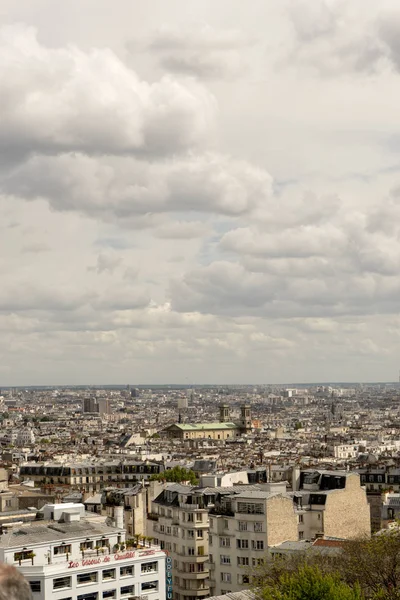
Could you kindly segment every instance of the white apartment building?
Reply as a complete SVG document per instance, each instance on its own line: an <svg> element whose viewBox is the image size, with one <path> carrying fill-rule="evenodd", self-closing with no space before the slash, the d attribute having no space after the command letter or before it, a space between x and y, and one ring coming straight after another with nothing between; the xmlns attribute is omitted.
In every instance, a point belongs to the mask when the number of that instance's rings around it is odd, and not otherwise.
<svg viewBox="0 0 400 600"><path fill-rule="evenodd" d="M108 525L103 517L85 513L83 504L48 504L43 509L44 520L3 526L3 533L0 537L0 561L16 566L30 582L34 600L131 600L139 598L149 600L166 600L166 555L158 547L142 548L127 550L125 546L125 532L123 528Z"/></svg>
<svg viewBox="0 0 400 600"><path fill-rule="evenodd" d="M210 595L220 595L248 589L250 581L249 574L252 568L260 566L266 554L268 547L280 544L285 540L298 540L298 522L292 498L288 494L280 492L252 490L221 497L214 508L210 510L209 549Z"/></svg>

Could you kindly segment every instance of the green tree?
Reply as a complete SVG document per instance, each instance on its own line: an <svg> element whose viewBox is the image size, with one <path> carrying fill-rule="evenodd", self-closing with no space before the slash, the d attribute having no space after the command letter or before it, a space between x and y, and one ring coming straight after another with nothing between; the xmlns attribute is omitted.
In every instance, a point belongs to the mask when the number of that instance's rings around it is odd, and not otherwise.
<svg viewBox="0 0 400 600"><path fill-rule="evenodd" d="M398 528L391 530L387 530L369 539L348 542L344 545L343 550L338 558L337 565L338 570L346 581L350 584L356 582L360 584L367 598L384 598L388 600L400 600L400 534Z"/></svg>
<svg viewBox="0 0 400 600"><path fill-rule="evenodd" d="M161 473L152 475L149 480L164 481L178 483L184 482L188 481L191 485L197 485L198 481L195 474L192 470L180 466L176 466L171 469L168 469Z"/></svg>
<svg viewBox="0 0 400 600"><path fill-rule="evenodd" d="M324 573L317 567L313 567L308 565L304 565L295 572L291 573L282 574L277 582L273 585L269 584L263 585L256 590L256 597L260 600L363 600L363 596L360 588L357 583L352 587L342 581L339 574L328 574Z"/></svg>

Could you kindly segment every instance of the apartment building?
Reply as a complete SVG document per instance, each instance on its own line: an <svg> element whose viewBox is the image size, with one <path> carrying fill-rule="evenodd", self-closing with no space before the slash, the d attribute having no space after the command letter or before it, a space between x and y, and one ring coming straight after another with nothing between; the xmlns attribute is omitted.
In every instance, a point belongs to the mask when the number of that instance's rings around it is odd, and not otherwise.
<svg viewBox="0 0 400 600"><path fill-rule="evenodd" d="M129 550L125 548L125 531L120 527L109 526L98 516L86 517L83 504L54 504L43 507L44 521L3 526L4 531L0 538L0 561L16 566L29 581L34 600L128 600L139 597L149 600L166 600L166 555L157 547Z"/></svg>
<svg viewBox="0 0 400 600"><path fill-rule="evenodd" d="M190 600L208 597L210 593L208 581L209 573L207 566L208 560L208 507L215 499L215 493L207 489L203 490L180 484L169 484L163 491L152 503L152 512L147 516L152 524L152 535L155 543L165 550L171 562L171 573L173 585L173 600Z"/></svg>
<svg viewBox="0 0 400 600"><path fill-rule="evenodd" d="M210 511L209 532L209 553L210 589L211 595L220 595L243 590L249 587L251 569L260 565L269 547L280 544L285 540L298 540L298 522L293 501L290 495L276 491L249 490L236 494L225 495L218 497L215 506Z"/></svg>
<svg viewBox="0 0 400 600"><path fill-rule="evenodd" d="M300 490L292 493L298 519L298 536L300 540L312 540L318 537L332 537L344 539L354 539L369 536L371 532L370 515L370 509L365 491L360 482L360 476L356 473L340 471L303 471L300 478Z"/></svg>
<svg viewBox="0 0 400 600"><path fill-rule="evenodd" d="M137 534L142 535L149 536L147 515L151 510L151 501L162 492L164 484L156 481L152 481L145 484L138 484L128 488L124 488L108 487L86 498L83 502L87 511L105 515L114 520L117 507L123 507L123 525L129 538Z"/></svg>
<svg viewBox="0 0 400 600"><path fill-rule="evenodd" d="M99 462L62 464L58 463L27 463L21 466L19 475L22 481L32 480L39 485L60 485L89 492L98 491L107 486L113 485L119 487L125 487L127 484L149 479L151 475L158 474L164 471L164 463L152 461L139 461L124 459L123 461L119 460Z"/></svg>

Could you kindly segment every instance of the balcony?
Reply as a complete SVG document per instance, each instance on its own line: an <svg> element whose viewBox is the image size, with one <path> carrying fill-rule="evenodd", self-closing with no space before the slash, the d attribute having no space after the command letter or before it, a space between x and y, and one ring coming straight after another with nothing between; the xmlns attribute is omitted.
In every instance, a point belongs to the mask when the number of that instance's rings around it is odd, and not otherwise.
<svg viewBox="0 0 400 600"><path fill-rule="evenodd" d="M181 587L179 588L181 589L183 594L194 598L196 597L200 597L204 598L209 596L210 591L208 586L203 588L195 590L189 589L185 589Z"/></svg>
<svg viewBox="0 0 400 600"><path fill-rule="evenodd" d="M208 571L198 572L186 572L179 570L178 571L180 576L184 578L184 579L197 580L201 580L206 579L210 576Z"/></svg>
<svg viewBox="0 0 400 600"><path fill-rule="evenodd" d="M211 515L228 516L232 517L236 515L235 514L233 510L222 506L215 506L210 509L209 514Z"/></svg>
<svg viewBox="0 0 400 600"><path fill-rule="evenodd" d="M147 518L150 520L154 521L158 521L159 519L159 515L156 513L148 513Z"/></svg>
<svg viewBox="0 0 400 600"><path fill-rule="evenodd" d="M204 508L199 506L201 505L195 504L179 503L179 508L187 511L191 512L202 509Z"/></svg>

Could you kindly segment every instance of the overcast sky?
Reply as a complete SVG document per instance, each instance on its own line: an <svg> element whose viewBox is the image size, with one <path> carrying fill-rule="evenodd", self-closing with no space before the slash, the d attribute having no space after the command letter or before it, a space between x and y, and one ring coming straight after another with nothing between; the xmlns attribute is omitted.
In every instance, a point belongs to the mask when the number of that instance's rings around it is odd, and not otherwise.
<svg viewBox="0 0 400 600"><path fill-rule="evenodd" d="M398 0L213 0L17 0L0 0L0 385L135 383L247 383L397 380L400 361L400 6Z"/></svg>

